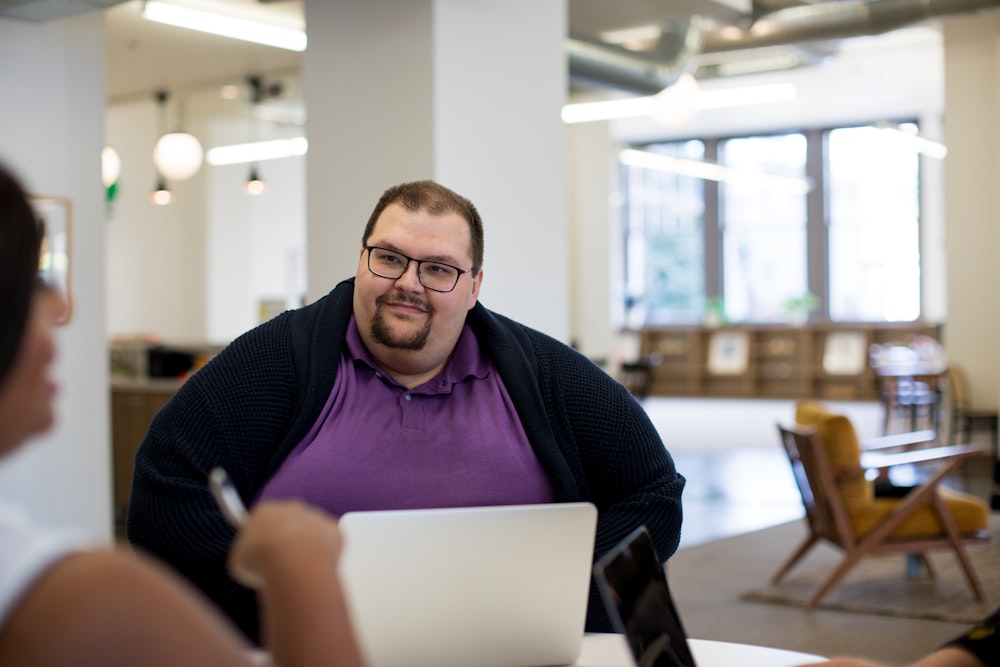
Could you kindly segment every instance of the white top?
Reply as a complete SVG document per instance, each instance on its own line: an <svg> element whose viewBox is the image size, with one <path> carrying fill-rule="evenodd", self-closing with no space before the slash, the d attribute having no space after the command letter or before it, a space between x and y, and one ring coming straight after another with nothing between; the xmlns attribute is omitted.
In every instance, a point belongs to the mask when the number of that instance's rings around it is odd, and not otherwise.
<svg viewBox="0 0 1000 667"><path fill-rule="evenodd" d="M20 508L0 499L0 625L4 624L8 616L22 596L41 574L45 572L52 564L69 553L80 550L86 543L79 532L65 530L61 531L50 530L32 522Z"/></svg>

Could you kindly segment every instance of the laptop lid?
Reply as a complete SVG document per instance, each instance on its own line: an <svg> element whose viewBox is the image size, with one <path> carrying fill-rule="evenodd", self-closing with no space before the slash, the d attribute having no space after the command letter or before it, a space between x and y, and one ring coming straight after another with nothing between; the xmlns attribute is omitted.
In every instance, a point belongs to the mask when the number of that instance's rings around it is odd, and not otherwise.
<svg viewBox="0 0 1000 667"><path fill-rule="evenodd" d="M620 633L624 634L637 667L696 667L681 620L673 601L664 570L657 556L649 532L642 526L635 530L594 564L594 575L610 618Z"/></svg>
<svg viewBox="0 0 1000 667"><path fill-rule="evenodd" d="M340 573L356 630L371 667L534 667L575 663L581 650L592 567L597 511L591 503L561 503L557 504L415 510L350 512L339 519L345 542Z"/></svg>

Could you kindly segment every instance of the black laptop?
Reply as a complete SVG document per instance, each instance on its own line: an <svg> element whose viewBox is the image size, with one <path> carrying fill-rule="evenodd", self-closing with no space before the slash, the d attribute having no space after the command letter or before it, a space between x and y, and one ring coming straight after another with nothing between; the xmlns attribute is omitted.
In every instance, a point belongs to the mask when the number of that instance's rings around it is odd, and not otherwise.
<svg viewBox="0 0 1000 667"><path fill-rule="evenodd" d="M620 633L624 634L637 667L696 667L684 629L670 593L664 569L657 556L649 534L645 527L639 527L599 560L594 567L594 575L610 618Z"/></svg>

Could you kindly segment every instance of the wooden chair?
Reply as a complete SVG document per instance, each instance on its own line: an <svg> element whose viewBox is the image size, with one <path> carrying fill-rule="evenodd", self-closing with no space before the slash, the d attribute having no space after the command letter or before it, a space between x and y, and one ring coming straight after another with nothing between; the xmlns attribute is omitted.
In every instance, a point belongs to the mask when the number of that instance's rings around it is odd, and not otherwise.
<svg viewBox="0 0 1000 667"><path fill-rule="evenodd" d="M777 427L805 507L808 535L771 578L775 585L819 542L825 541L844 551L841 561L819 586L807 603L810 610L864 557L887 554L911 554L934 576L926 553L935 550L950 550L955 554L977 601L985 602L985 594L964 546L968 542L989 540L987 528L988 512L985 501L940 487L941 482L966 459L981 452L978 448L964 445L937 447L892 453L881 451L861 452L854 436L852 452L831 452L821 433L854 431L850 423L844 416L832 415L825 422L813 426ZM940 467L926 481L901 498L875 498L865 471L936 461Z"/></svg>
<svg viewBox="0 0 1000 667"><path fill-rule="evenodd" d="M640 402L648 397L652 386L655 369L663 361L660 353L655 352L650 355L622 363L620 369L620 381Z"/></svg>
<svg viewBox="0 0 1000 667"><path fill-rule="evenodd" d="M1000 442L998 442L998 408L973 407L970 399L963 371L954 364L950 364L947 373L948 388L951 394L951 442L968 441L974 431L983 430L990 434L994 457L1000 457Z"/></svg>
<svg viewBox="0 0 1000 667"><path fill-rule="evenodd" d="M951 443L967 442L975 431L984 431L989 434L994 461L993 470L994 491L991 498L991 508L1000 511L1000 427L997 408L974 407L970 399L964 374L959 366L951 363L947 372L947 384L951 399L950 403L951 419L949 438Z"/></svg>

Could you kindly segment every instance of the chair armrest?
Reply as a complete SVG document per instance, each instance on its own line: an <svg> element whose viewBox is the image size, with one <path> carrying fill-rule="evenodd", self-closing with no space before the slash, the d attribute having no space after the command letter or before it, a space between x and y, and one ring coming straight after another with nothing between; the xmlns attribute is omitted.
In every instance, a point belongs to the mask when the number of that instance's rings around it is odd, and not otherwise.
<svg viewBox="0 0 1000 667"><path fill-rule="evenodd" d="M970 457L985 452L980 447L971 445L953 445L893 453L873 452L863 452L861 456L861 467L868 469L883 469L898 465L913 464Z"/></svg>
<svg viewBox="0 0 1000 667"><path fill-rule="evenodd" d="M922 430L918 431L894 434L865 439L860 442L860 447L862 452L909 446L931 442L935 441L937 435L935 431L931 430Z"/></svg>

